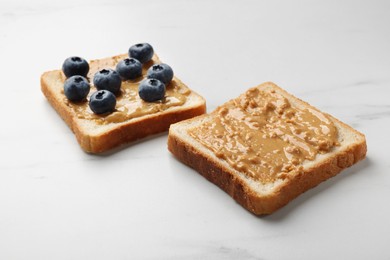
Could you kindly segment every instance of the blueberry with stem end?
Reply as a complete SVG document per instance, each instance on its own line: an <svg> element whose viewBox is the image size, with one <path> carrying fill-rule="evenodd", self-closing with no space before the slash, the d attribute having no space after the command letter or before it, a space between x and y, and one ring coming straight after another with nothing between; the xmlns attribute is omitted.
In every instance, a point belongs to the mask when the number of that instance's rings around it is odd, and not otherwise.
<svg viewBox="0 0 390 260"><path fill-rule="evenodd" d="M148 43L137 43L139 44L132 45L129 49L128 53L129 57L134 58L140 61L142 64L147 62L151 60L154 54L154 51L152 46Z"/></svg>
<svg viewBox="0 0 390 260"><path fill-rule="evenodd" d="M113 112L115 109L116 103L116 99L115 95L111 92L107 90L100 90L93 93L90 98L89 105L91 110L96 114L103 114Z"/></svg>
<svg viewBox="0 0 390 260"><path fill-rule="evenodd" d="M167 85L171 82L172 79L174 74L172 69L169 65L162 63L160 64L155 64L148 69L147 74L147 78L152 78L160 80L162 82Z"/></svg>
<svg viewBox="0 0 390 260"><path fill-rule="evenodd" d="M135 79L141 76L142 76L142 65L137 59L133 58L127 58L123 60L122 60L118 63L116 67L116 71L118 72L122 79L126 80L131 79Z"/></svg>
<svg viewBox="0 0 390 260"><path fill-rule="evenodd" d="M80 57L76 56L72 56L74 57L70 57L65 60L62 66L62 69L66 77L68 78L75 75L80 75L84 77L86 77L89 71L89 66L88 62L84 59Z"/></svg>
<svg viewBox="0 0 390 260"><path fill-rule="evenodd" d="M116 95L119 93L121 85L121 79L119 74L117 71L110 69L103 69L95 73L93 80L93 82L95 86L98 90L107 90L111 92Z"/></svg>
<svg viewBox="0 0 390 260"><path fill-rule="evenodd" d="M85 99L87 96L90 90L90 85L88 81L85 77L78 75L74 75L76 76L72 76L65 81L64 86L64 93L67 98L71 101L74 102L79 102Z"/></svg>
<svg viewBox="0 0 390 260"><path fill-rule="evenodd" d="M140 83L138 93L139 91L139 95L144 101L148 102L152 102L160 100L164 98L165 94L166 88L164 83L157 79L145 79Z"/></svg>

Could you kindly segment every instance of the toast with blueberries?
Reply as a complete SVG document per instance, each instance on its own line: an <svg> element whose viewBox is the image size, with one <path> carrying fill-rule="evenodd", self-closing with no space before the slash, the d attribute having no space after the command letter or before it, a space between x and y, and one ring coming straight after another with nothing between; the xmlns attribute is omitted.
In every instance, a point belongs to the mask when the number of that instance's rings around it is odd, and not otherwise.
<svg viewBox="0 0 390 260"><path fill-rule="evenodd" d="M62 70L56 70L45 72L41 77L41 90L50 103L75 134L77 140L83 150L89 153L102 153L147 136L167 131L170 124L206 113L205 99L187 87L181 80L174 76L173 69L167 64L161 62L149 43L140 43L130 47L128 53L107 58L92 60L88 62L83 58L75 56L67 58L62 65Z"/></svg>
<svg viewBox="0 0 390 260"><path fill-rule="evenodd" d="M182 121L170 126L168 138L168 148L178 159L196 170L207 179L217 185L245 208L256 215L269 214L280 208L302 193L337 174L361 160L365 157L367 149L364 135L328 114L322 112L305 102L288 93L271 82L267 82L249 90L238 97L227 102L209 114Z"/></svg>

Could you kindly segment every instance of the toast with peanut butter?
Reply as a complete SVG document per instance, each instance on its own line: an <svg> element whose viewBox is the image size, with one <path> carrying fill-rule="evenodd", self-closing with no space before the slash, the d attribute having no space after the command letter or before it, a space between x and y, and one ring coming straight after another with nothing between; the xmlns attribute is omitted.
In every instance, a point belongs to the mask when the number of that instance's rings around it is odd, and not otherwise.
<svg viewBox="0 0 390 260"><path fill-rule="evenodd" d="M207 179L217 185L245 208L256 215L269 214L280 208L302 193L335 175L366 157L367 146L364 135L328 114L322 112L305 102L293 96L271 82L267 82L250 89L238 97L227 102L209 114L180 122L170 126L168 138L168 148L178 159L196 170Z"/></svg>
<svg viewBox="0 0 390 260"><path fill-rule="evenodd" d="M123 80L119 92L116 96L116 104L114 110L109 113L97 114L91 110L92 106L88 102L91 98L92 93L97 91L92 79L97 71L109 72L109 69L115 70L118 63L129 56L126 54L89 61L89 71L86 77L91 84L88 96L81 101L75 102L69 100L64 93L64 84L67 78L62 70L46 71L41 77L41 90L50 103L74 133L78 142L83 150L89 153L102 153L147 136L167 131L170 124L205 113L206 109L204 98L187 87L184 83L174 76L166 87L166 92L162 99L151 102L144 101L137 92L141 81L146 79L146 73L150 67L161 62L155 53L149 61L142 64L142 75L134 79Z"/></svg>

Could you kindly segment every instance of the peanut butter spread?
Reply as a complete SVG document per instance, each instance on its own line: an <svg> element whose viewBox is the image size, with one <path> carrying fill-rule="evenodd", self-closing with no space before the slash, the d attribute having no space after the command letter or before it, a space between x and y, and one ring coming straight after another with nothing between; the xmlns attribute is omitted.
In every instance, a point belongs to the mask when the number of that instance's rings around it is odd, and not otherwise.
<svg viewBox="0 0 390 260"><path fill-rule="evenodd" d="M306 160L313 160L317 154L329 152L334 146L338 145L338 134L337 129L329 118L324 114L312 108L301 109L291 104L285 97L273 90L269 91L262 91L257 88L253 88L235 99L230 101L217 109L214 113L213 120L205 121L200 125L189 130L189 134L194 138L214 152L216 156L226 161L235 169L254 179L265 183L272 182L279 178L285 178L289 172L302 170L301 163Z"/></svg>
<svg viewBox="0 0 390 260"><path fill-rule="evenodd" d="M122 81L121 92L117 97L116 109L113 113L101 115L94 114L90 108L87 101L76 103L68 101L64 95L64 102L74 110L78 118L93 120L99 124L116 123L121 122L146 115L164 111L171 107L183 105L186 101L190 91L182 82L175 77L172 80L166 87L166 93L164 98L156 102L146 102L141 99L138 94L138 87L140 82L146 77L146 73L149 67L156 63L160 63L155 55L152 60L143 65L142 72L142 77L135 80L130 80ZM128 55L121 55L110 58L89 61L90 70L88 76L91 85L91 89L88 97L97 90L93 85L93 77L96 72L102 69L110 68L115 69L117 63L121 60L125 59ZM63 81L65 81L65 76L63 76Z"/></svg>

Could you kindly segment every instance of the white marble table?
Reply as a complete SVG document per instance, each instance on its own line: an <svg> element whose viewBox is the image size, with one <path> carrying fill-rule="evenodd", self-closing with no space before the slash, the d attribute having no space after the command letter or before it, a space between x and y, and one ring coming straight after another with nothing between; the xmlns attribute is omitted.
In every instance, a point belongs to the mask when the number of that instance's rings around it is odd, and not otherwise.
<svg viewBox="0 0 390 260"><path fill-rule="evenodd" d="M390 154L390 1L380 1L147 1L48 1L0 0L0 69L1 73L0 182L0 259L95 259L390 259ZM150 42L163 60L171 65L181 79L207 99L208 111L259 83L273 81L290 92L351 125L366 135L368 146L368 158L334 178L307 192L271 216L256 217L245 210L218 188L190 169L178 162L166 149L166 133L135 144L108 156L93 156L82 152L70 130L50 106L40 91L39 75L44 71L59 68L66 57L77 54L91 60L128 51L129 45L145 41Z"/></svg>

